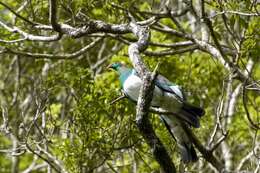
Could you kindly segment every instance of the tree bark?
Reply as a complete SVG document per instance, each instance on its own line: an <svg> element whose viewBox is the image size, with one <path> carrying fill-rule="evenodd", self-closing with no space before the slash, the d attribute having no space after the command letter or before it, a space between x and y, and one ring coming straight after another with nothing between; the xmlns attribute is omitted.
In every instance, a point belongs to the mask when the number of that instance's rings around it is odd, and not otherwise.
<svg viewBox="0 0 260 173"><path fill-rule="evenodd" d="M129 56L136 70L141 77L143 82L140 90L139 95L136 112L136 123L139 130L142 135L152 150L152 152L156 160L160 165L162 169L165 173L175 173L176 171L175 166L172 161L165 148L160 140L156 135L150 122L148 117L150 104L152 100L154 87L154 80L156 77L155 73L151 73L145 66L140 56L139 52L144 51L148 44L148 41L150 36L148 27L143 27L132 21L130 25L133 33L138 37L138 42L134 43L129 46Z"/></svg>

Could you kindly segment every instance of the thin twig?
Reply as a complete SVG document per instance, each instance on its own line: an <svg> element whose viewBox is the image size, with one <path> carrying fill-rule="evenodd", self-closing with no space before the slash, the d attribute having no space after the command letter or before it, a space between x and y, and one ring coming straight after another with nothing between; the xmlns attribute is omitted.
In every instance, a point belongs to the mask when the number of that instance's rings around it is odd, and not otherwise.
<svg viewBox="0 0 260 173"><path fill-rule="evenodd" d="M37 25L37 23L31 21L22 16L16 12L10 7L6 4L0 1L0 4L6 8L16 16L26 22L34 26L35 25Z"/></svg>
<svg viewBox="0 0 260 173"><path fill-rule="evenodd" d="M151 51L144 51L144 54L148 56L163 57L168 55L183 54L181 53L196 51L194 50L198 49L198 47L196 44L195 46L191 46L186 48L182 48L174 50L170 49L169 50L157 51L159 52Z"/></svg>
<svg viewBox="0 0 260 173"><path fill-rule="evenodd" d="M109 105L111 105L125 98L126 98L128 97L124 94L122 94L122 95L115 99L110 102Z"/></svg>
<svg viewBox="0 0 260 173"><path fill-rule="evenodd" d="M217 148L218 148L219 145L227 138L228 134L228 132L225 133L227 134L225 134L220 138L219 139L214 145L214 147L213 145L210 149L209 148L210 152L212 152Z"/></svg>
<svg viewBox="0 0 260 173"><path fill-rule="evenodd" d="M102 38L97 38L97 39L93 41L89 44L77 51L69 54L60 55L50 54L35 53L19 51L6 48L6 51L4 53L16 54L17 55L33 58L39 59L43 58L58 59L71 59L76 58L85 53L90 49L97 45L98 42L102 40Z"/></svg>
<svg viewBox="0 0 260 173"><path fill-rule="evenodd" d="M247 107L247 98L246 91L245 87L247 83L247 80L246 80L243 85L243 89L242 91L243 95L242 93L243 99L243 104L246 114L246 116L252 128L256 129L254 130L259 130L260 128L259 123L257 124L255 124L251 117Z"/></svg>

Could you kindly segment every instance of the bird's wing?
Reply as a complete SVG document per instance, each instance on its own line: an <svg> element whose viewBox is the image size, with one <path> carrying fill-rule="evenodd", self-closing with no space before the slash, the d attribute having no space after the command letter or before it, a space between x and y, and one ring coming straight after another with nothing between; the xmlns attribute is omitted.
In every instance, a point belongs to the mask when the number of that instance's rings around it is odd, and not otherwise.
<svg viewBox="0 0 260 173"><path fill-rule="evenodd" d="M173 83L163 76L162 75L158 75L155 81L155 85L164 91L167 92L174 94L181 102L185 101L185 98L183 93L181 89L178 85L173 84Z"/></svg>
<svg viewBox="0 0 260 173"><path fill-rule="evenodd" d="M168 92L174 94L179 101L182 102L186 101L186 97L185 97L184 93L179 86L174 84L166 78L163 76L159 74L159 76L158 74L155 81L155 85L162 90L166 92ZM134 73L133 74L139 77L140 77L136 71L134 69Z"/></svg>

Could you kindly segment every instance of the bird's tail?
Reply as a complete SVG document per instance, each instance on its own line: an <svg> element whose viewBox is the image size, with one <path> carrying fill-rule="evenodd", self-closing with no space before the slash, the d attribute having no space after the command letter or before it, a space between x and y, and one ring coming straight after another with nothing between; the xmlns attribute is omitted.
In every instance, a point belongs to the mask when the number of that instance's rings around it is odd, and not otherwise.
<svg viewBox="0 0 260 173"><path fill-rule="evenodd" d="M201 108L184 102L183 105L182 109L180 110L179 115L176 115L180 118L184 120L194 127L198 128L199 126L200 128L200 124L199 121L200 117L204 115L205 113L205 111Z"/></svg>
<svg viewBox="0 0 260 173"><path fill-rule="evenodd" d="M178 144L178 145L181 156L183 162L185 163L196 162L198 159L196 152L192 144L193 143L186 143L185 142Z"/></svg>
<svg viewBox="0 0 260 173"><path fill-rule="evenodd" d="M204 115L205 113L204 109L201 108L188 103L186 103L184 102L183 106L183 110L184 110L190 113L194 116L198 116L200 117Z"/></svg>
<svg viewBox="0 0 260 173"><path fill-rule="evenodd" d="M179 120L173 121L166 115L161 115L160 117L162 121L163 121L168 131L177 143L181 157L182 161L185 163L196 162L198 159L197 155L192 143L189 138L182 126L178 121Z"/></svg>

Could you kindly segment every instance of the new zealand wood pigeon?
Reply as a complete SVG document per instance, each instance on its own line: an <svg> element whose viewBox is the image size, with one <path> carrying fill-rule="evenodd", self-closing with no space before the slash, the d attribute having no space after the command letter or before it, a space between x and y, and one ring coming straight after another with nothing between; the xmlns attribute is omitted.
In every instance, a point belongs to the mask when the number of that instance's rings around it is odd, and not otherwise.
<svg viewBox="0 0 260 173"><path fill-rule="evenodd" d="M177 86L161 75L158 75L155 80L155 86L154 90L153 97L151 104L152 107L156 107L173 113L169 115L160 115L160 117L164 123L170 133L176 141L178 145L182 160L185 163L194 162L198 160L197 155L190 139L183 128L183 124L187 124L197 128L200 126L199 121L200 117L204 115L204 111L202 108L194 106L186 102L186 100L182 91L179 86ZM117 71L119 75L119 78L123 93L132 101L137 102L142 81L138 74L134 69L126 67L126 66L120 63L114 63L108 66Z"/></svg>

